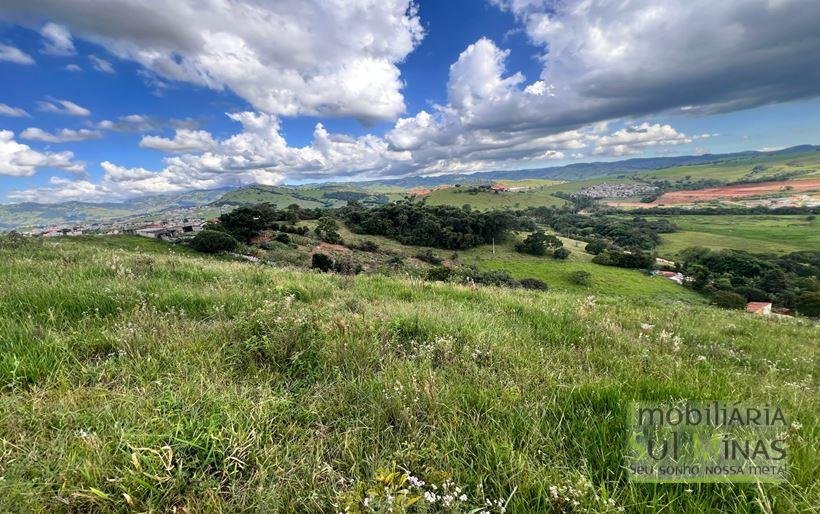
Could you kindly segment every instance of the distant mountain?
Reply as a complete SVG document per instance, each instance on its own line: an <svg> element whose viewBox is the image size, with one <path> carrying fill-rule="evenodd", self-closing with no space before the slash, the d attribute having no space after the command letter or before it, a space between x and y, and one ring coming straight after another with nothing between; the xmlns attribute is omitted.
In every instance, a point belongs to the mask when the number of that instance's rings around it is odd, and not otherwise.
<svg viewBox="0 0 820 514"><path fill-rule="evenodd" d="M122 202L103 202L99 203L74 201L50 204L30 202L14 204L0 204L0 230L7 230L15 228L61 224L77 224L98 221L109 221L137 215L158 213L207 205L219 199L234 188L220 188L220 189L151 195L127 200Z"/></svg>
<svg viewBox="0 0 820 514"><path fill-rule="evenodd" d="M633 174L677 166L717 163L731 160L764 156L782 156L795 155L818 151L820 146L808 145L801 145L781 150L770 152L749 151L725 154L707 154L696 156L657 157L649 158L636 158L619 161L607 162L578 163L555 167L500 171L478 172L470 174L450 174L431 177L413 177L372 181L357 184L364 188L375 188L389 186L406 188L429 187L457 183L469 183L504 180L541 179L572 181Z"/></svg>
<svg viewBox="0 0 820 514"><path fill-rule="evenodd" d="M446 184L488 182L502 180L516 180L536 178L569 181L624 176L672 167L716 163L766 156L789 156L818 152L820 146L802 145L771 152L750 151L726 154L709 154L694 156L639 158L610 162L579 163L556 167L443 175L434 177L417 177L349 183L325 183L294 186L273 186L257 185L145 196L120 202L93 203L76 201L52 204L32 203L0 204L0 231L24 227L106 221L135 216L159 214L179 209L188 209L206 206L216 208L270 202L281 208L294 203L306 208L333 207L344 205L350 200L357 200L367 204L379 204L402 197L401 190L433 187Z"/></svg>

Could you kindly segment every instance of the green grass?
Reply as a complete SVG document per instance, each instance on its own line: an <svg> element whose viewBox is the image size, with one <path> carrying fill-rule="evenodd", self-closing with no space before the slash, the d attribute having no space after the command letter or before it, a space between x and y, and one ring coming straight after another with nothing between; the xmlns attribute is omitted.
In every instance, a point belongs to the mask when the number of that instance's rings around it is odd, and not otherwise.
<svg viewBox="0 0 820 514"><path fill-rule="evenodd" d="M801 172L803 174L797 178L815 178L820 175L820 152L813 151L808 153L786 156L778 155L766 156L744 157L711 164L684 166L677 166L649 172L640 175L661 179L678 180L690 175L694 179L711 179L731 181L738 180L745 177L752 178L760 178L773 177L781 173ZM751 173L756 166L761 166L765 167L760 171Z"/></svg>
<svg viewBox="0 0 820 514"><path fill-rule="evenodd" d="M501 192L485 192L471 193L463 192L470 185L464 185L458 188L452 187L436 190L425 196L426 202L430 205L451 205L459 207L468 203L473 209L482 210L507 209L524 209L529 207L550 206L563 206L567 201L552 195L555 182L546 180L503 181L497 181L510 187L529 187L529 190Z"/></svg>
<svg viewBox="0 0 820 514"><path fill-rule="evenodd" d="M658 251L664 255L671 256L688 247L701 246L717 249L729 248L757 253L786 253L803 250L820 250L820 222L816 219L810 220L807 216L765 215L723 215L709 216L685 215L683 216L664 217L679 226L682 231L662 235L663 242Z"/></svg>
<svg viewBox="0 0 820 514"><path fill-rule="evenodd" d="M816 326L797 320L774 320L693 304L556 292L543 293L447 285L380 276L341 277L200 257L140 238L67 238L0 250L0 511L23 512L289 512L334 512L350 507L358 511L368 490L374 503L400 491L399 479L386 473L405 470L439 487L451 479L468 498L452 510L465 512L500 498L510 513L551 511L549 487L590 481L595 492L631 512L758 512L757 501L772 503L775 512L809 512L820 502ZM641 485L629 483L622 470L626 407L631 399L666 400L671 398L744 400L778 405L804 428L790 438L790 482L782 485ZM604 511L609 508L588 491L577 496L583 511ZM681 349L676 351L667 332L681 337ZM422 500L411 510L428 512Z"/></svg>

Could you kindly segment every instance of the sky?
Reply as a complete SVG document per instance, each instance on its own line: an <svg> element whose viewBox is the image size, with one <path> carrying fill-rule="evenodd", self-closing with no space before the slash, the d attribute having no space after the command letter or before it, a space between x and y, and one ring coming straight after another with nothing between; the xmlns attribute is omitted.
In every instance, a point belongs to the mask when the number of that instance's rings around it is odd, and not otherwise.
<svg viewBox="0 0 820 514"><path fill-rule="evenodd" d="M4 0L0 6L0 202L116 201L143 195L258 183L267 185L356 180L540 167L623 158L775 149L820 142L820 2L814 0L378 0L181 0L159 4L145 0Z"/></svg>

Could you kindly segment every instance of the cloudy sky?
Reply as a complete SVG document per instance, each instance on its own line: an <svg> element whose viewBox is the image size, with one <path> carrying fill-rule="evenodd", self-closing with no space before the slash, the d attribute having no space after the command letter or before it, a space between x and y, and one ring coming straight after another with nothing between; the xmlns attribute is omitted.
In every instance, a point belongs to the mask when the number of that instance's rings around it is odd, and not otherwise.
<svg viewBox="0 0 820 514"><path fill-rule="evenodd" d="M816 0L351 0L180 0L158 4L149 0L4 0L0 6L0 202L85 200L108 201L146 194L252 183L283 184L536 167L641 156L713 153L820 143L820 3Z"/></svg>

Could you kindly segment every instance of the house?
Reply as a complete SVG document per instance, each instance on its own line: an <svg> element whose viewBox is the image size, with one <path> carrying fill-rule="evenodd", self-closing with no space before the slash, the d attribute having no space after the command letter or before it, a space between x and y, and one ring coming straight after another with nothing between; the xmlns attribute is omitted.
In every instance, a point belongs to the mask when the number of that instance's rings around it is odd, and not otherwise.
<svg viewBox="0 0 820 514"><path fill-rule="evenodd" d="M510 190L510 188L502 184L494 184L490 189L495 192L506 192Z"/></svg>
<svg viewBox="0 0 820 514"><path fill-rule="evenodd" d="M672 271L656 271L655 274L663 277L673 281L681 285L686 281L688 281L686 277L681 273Z"/></svg>
<svg viewBox="0 0 820 514"><path fill-rule="evenodd" d="M766 316L771 315L772 309L772 302L750 302L746 304L746 312Z"/></svg>

